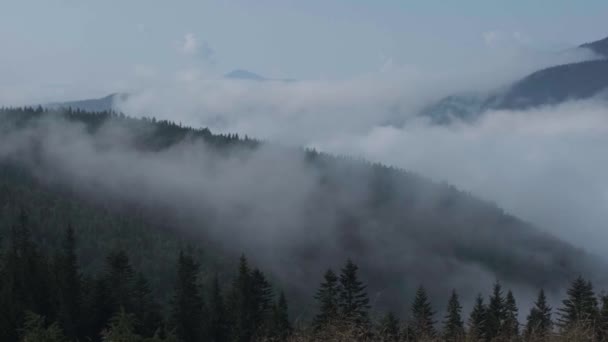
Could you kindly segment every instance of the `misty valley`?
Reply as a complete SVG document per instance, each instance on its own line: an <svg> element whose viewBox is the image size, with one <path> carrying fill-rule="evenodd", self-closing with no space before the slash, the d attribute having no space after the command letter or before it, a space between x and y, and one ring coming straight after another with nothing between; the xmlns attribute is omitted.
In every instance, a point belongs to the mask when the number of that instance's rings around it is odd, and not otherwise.
<svg viewBox="0 0 608 342"><path fill-rule="evenodd" d="M324 2L196 2L45 2L29 0L0 5L0 167L0 342L440 342L481 342L608 341L608 177L608 38L587 39L607 31L608 3L529 2L436 4L432 1Z"/></svg>

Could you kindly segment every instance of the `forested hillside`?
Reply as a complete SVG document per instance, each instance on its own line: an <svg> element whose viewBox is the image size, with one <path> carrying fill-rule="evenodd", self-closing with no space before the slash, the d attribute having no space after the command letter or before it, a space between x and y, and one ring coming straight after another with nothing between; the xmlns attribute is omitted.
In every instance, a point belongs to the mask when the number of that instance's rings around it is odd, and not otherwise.
<svg viewBox="0 0 608 342"><path fill-rule="evenodd" d="M483 201L445 184L437 184L405 171L346 158L289 148L231 135L216 135L205 129L193 129L151 119L135 119L108 112L46 111L41 108L5 109L0 112L1 205L0 230L5 258L6 300L18 299L8 319L10 340L17 338L13 329L23 324L26 309L45 316L50 321L60 320L61 310L54 304L53 285L58 252L65 243L65 230L71 226L78 240L73 250L84 275L82 284L93 297L104 295L103 278L111 277L113 267L128 268L128 274L141 273L162 317L170 317L173 292L183 275L175 272L178 261L195 268L187 272L208 286L217 275L222 294L232 288L238 257L244 253L289 300L291 317L306 325L319 312L313 296L326 268L340 269L349 258L361 268L361 277L365 279L372 318L391 310L406 319L411 300L422 284L435 305L445 302L454 287L468 304L498 279L506 285L534 293L541 287L554 295L580 274L602 285L604 263ZM130 317L129 306L119 301L85 333L91 337L107 326L109 317L117 315L116 325ZM26 298L34 292L51 301L42 308L38 298ZM41 274L31 278L19 272L40 269ZM163 324L155 323L148 328L147 335ZM30 314L28 322L37 323Z"/></svg>

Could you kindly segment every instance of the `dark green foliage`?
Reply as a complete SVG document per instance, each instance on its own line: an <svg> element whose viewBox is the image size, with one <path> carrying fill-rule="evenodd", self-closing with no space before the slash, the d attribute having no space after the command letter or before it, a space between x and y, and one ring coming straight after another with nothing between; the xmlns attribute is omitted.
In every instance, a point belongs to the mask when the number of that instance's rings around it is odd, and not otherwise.
<svg viewBox="0 0 608 342"><path fill-rule="evenodd" d="M315 298L319 307L319 312L315 317L313 321L313 327L317 330L321 329L327 325L327 324L334 323L338 320L339 315L338 298L339 293L338 276L330 269L324 273L324 279L316 293Z"/></svg>
<svg viewBox="0 0 608 342"><path fill-rule="evenodd" d="M278 301L274 304L272 322L269 334L271 339L277 341L285 341L291 334L293 330L289 318L287 301L285 296L283 292L281 292Z"/></svg>
<svg viewBox="0 0 608 342"><path fill-rule="evenodd" d="M460 304L458 296L454 289L448 302L445 319L444 318L443 336L446 341L462 341L465 335L464 324L461 316L462 308Z"/></svg>
<svg viewBox="0 0 608 342"><path fill-rule="evenodd" d="M503 296L502 287L498 281L494 285L492 294L489 299L489 302L486 313L486 317L484 327L484 336L487 340L491 340L501 335L503 323L506 317L505 304L505 300Z"/></svg>
<svg viewBox="0 0 608 342"><path fill-rule="evenodd" d="M133 307L132 301L134 293L134 286L135 276L134 271L129 261L127 254L122 250L111 253L107 258L106 272L105 279L110 290L110 300L113 307L113 311L116 312L122 307L131 312Z"/></svg>
<svg viewBox="0 0 608 342"><path fill-rule="evenodd" d="M393 313L389 312L382 318L378 325L377 330L377 334L379 341L386 342L398 342L400 339L400 332L399 321Z"/></svg>
<svg viewBox="0 0 608 342"><path fill-rule="evenodd" d="M340 312L340 318L347 323L359 328L366 328L369 323L368 311L369 307L369 299L366 291L366 287L358 277L358 267L349 259L341 272L339 279L340 283L339 288L338 305Z"/></svg>
<svg viewBox="0 0 608 342"><path fill-rule="evenodd" d="M239 342L247 342L251 340L256 331L254 312L255 306L253 291L253 281L248 262L244 255L240 258L237 277L234 279L229 300L230 306L230 316L233 329L231 335L231 340Z"/></svg>
<svg viewBox="0 0 608 342"><path fill-rule="evenodd" d="M159 305L155 300L150 289L149 284L143 274L138 274L135 280L133 289L132 306L131 311L134 315L135 321L135 331L140 335L144 337L153 337L157 330L161 326L163 321Z"/></svg>
<svg viewBox="0 0 608 342"><path fill-rule="evenodd" d="M605 294L601 296L601 308L599 314L598 321L596 327L599 339L603 341L608 339L608 295Z"/></svg>
<svg viewBox="0 0 608 342"><path fill-rule="evenodd" d="M559 313L558 322L561 328L567 330L571 327L578 326L589 327L593 327L598 316L598 305L593 288L592 284L579 276L572 283L570 287L567 291L567 299L562 301L562 307L558 309Z"/></svg>
<svg viewBox="0 0 608 342"><path fill-rule="evenodd" d="M9 244L4 256L4 261L2 271L2 314L3 318L0 333L0 341L14 341L17 337L16 331L23 323L25 311L35 312L50 319L54 319L54 308L51 300L52 296L51 279L48 266L44 259L40 254L36 245L33 241L28 223L28 214L21 209L18 220L12 227L9 239Z"/></svg>
<svg viewBox="0 0 608 342"><path fill-rule="evenodd" d="M96 336L102 329L106 327L109 320L115 313L115 309L111 298L111 291L105 278L100 277L95 279L86 279L84 283L86 289L85 298L85 302L83 306L83 311L85 312L84 321L84 335L91 337Z"/></svg>
<svg viewBox="0 0 608 342"><path fill-rule="evenodd" d="M54 323L47 326L45 323L45 318L31 312L26 312L22 332L22 336L21 340L24 342L65 342L70 341L64 335L61 329L57 323Z"/></svg>
<svg viewBox="0 0 608 342"><path fill-rule="evenodd" d="M505 316L502 327L502 336L508 340L511 340L515 338L519 335L518 311L515 298L513 295L512 291L509 290L506 297L505 304Z"/></svg>
<svg viewBox="0 0 608 342"><path fill-rule="evenodd" d="M273 296L272 288L265 276L260 270L256 268L251 273L251 287L252 299L251 297L252 307L251 314L253 325L255 328L255 335L260 336L268 336L273 310Z"/></svg>
<svg viewBox="0 0 608 342"><path fill-rule="evenodd" d="M225 303L221 291L217 275L214 276L208 302L209 320L209 338L211 342L221 342L228 341L229 335L229 329L227 313Z"/></svg>
<svg viewBox="0 0 608 342"><path fill-rule="evenodd" d="M546 297L544 292L541 288L537 299L527 318L525 334L528 337L532 337L543 338L549 335L552 329L553 325L551 317L551 307L547 303Z"/></svg>
<svg viewBox="0 0 608 342"><path fill-rule="evenodd" d="M75 234L72 227L69 224L65 234L62 250L60 254L56 256L55 263L55 272L57 288L58 304L58 319L64 329L66 334L71 340L75 340L82 335L82 288L82 278L77 259Z"/></svg>
<svg viewBox="0 0 608 342"><path fill-rule="evenodd" d="M427 338L435 337L436 333L434 326L435 323L434 318L435 313L432 308L426 292L424 288L421 285L417 290L412 306L412 317L411 326L416 339Z"/></svg>
<svg viewBox="0 0 608 342"><path fill-rule="evenodd" d="M180 341L189 342L199 342L206 341L205 308L198 279L200 268L190 255L180 252L177 267L177 274L174 295L171 306L170 323Z"/></svg>
<svg viewBox="0 0 608 342"><path fill-rule="evenodd" d="M475 341L484 338L484 333L486 330L486 326L487 308L484 302L483 298L480 293L476 298L475 303L470 315L468 322L468 334L471 339Z"/></svg>
<svg viewBox="0 0 608 342"><path fill-rule="evenodd" d="M143 342L143 338L136 333L135 330L136 320L133 314L127 313L123 308L121 308L115 315L110 318L108 328L102 331L102 340L105 342Z"/></svg>

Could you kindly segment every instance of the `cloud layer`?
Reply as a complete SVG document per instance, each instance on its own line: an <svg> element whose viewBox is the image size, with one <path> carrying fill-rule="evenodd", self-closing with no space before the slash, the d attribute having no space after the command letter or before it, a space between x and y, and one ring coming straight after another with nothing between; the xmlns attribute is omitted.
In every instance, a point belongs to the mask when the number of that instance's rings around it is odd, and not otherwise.
<svg viewBox="0 0 608 342"><path fill-rule="evenodd" d="M393 67L381 72L341 81L257 82L200 79L149 87L119 105L126 114L138 116L154 116L198 127L205 126L215 131L238 133L291 145L303 145L338 154L347 154L412 170L441 181L445 181L492 201L511 212L594 252L604 252L598 242L606 236L603 223L608 220L608 183L603 175L608 171L608 162L602 151L608 144L605 132L608 125L607 105L600 100L583 101L519 112L493 111L484 114L484 119L472 125L435 126L416 116L422 107L454 92L494 89L522 76L529 69L592 57L584 52L573 51L543 59L528 56L516 64L489 74L475 73L470 66L447 72L432 73L409 67Z"/></svg>

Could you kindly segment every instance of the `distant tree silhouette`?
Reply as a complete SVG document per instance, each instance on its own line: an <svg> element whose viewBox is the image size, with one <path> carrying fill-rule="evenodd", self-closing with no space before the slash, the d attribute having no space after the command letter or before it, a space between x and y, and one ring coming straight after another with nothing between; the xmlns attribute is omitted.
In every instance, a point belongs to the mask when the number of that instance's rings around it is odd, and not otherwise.
<svg viewBox="0 0 608 342"><path fill-rule="evenodd" d="M432 308L425 290L421 285L417 290L412 306L412 320L411 325L416 339L431 338L436 337L436 332L434 326L435 322L433 317L435 313Z"/></svg>
<svg viewBox="0 0 608 342"><path fill-rule="evenodd" d="M460 304L458 296L455 290L453 290L447 305L446 315L444 321L443 336L445 340L449 342L454 341L454 342L463 340L465 335L464 324L461 316L462 308Z"/></svg>

